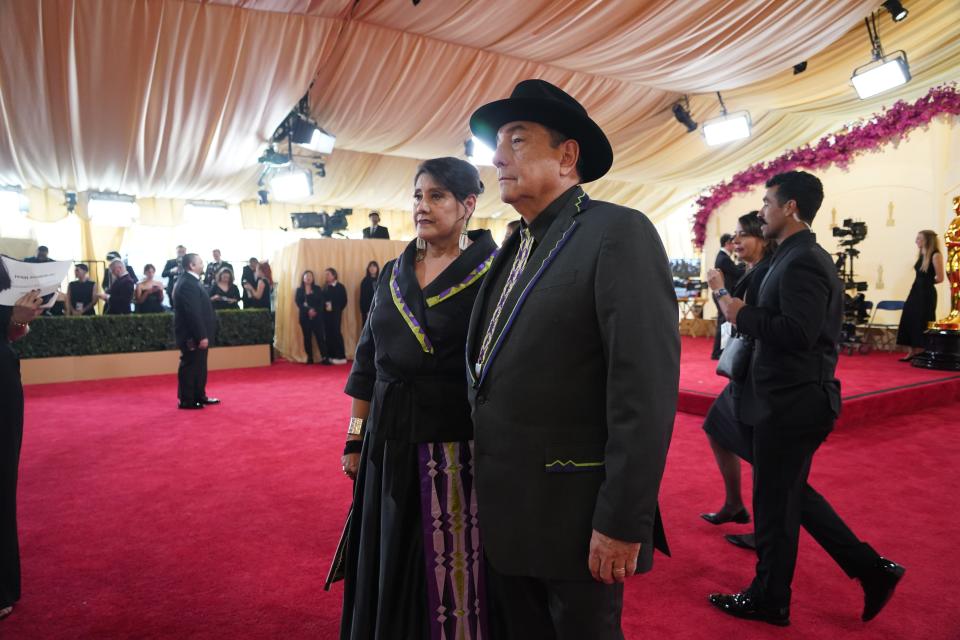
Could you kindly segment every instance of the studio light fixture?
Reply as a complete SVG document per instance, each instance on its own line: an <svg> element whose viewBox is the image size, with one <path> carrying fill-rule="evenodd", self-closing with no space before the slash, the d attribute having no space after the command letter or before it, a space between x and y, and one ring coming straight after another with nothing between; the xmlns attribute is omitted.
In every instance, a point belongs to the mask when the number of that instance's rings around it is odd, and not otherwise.
<svg viewBox="0 0 960 640"><path fill-rule="evenodd" d="M269 205L269 193L266 189L261 189L257 191L258 199L258 203L261 205Z"/></svg>
<svg viewBox="0 0 960 640"><path fill-rule="evenodd" d="M64 195L64 205L69 215L70 214L74 213L77 205L77 192L66 191Z"/></svg>
<svg viewBox="0 0 960 640"><path fill-rule="evenodd" d="M684 96L682 100L673 105L672 110L675 119L686 127L688 133L695 131L698 127L698 123L691 116L688 97Z"/></svg>
<svg viewBox="0 0 960 640"><path fill-rule="evenodd" d="M752 124L749 112L744 110L728 113L720 92L716 92L721 107L722 115L704 122L702 126L702 133L707 146L718 146L750 137Z"/></svg>
<svg viewBox="0 0 960 640"><path fill-rule="evenodd" d="M899 50L885 56L876 23L876 14L871 14L865 21L872 48L872 61L855 69L851 77L851 83L854 87L860 99L867 99L903 85L910 81L911 77L906 51Z"/></svg>
<svg viewBox="0 0 960 640"><path fill-rule="evenodd" d="M808 61L803 61L793 66L793 75L797 75L806 71L808 65Z"/></svg>
<svg viewBox="0 0 960 640"><path fill-rule="evenodd" d="M0 214L5 214L17 212L25 216L29 210L29 199L23 194L22 189L19 185L10 185L8 186L0 186Z"/></svg>
<svg viewBox="0 0 960 640"><path fill-rule="evenodd" d="M88 192L88 203L87 208L90 221L95 224L103 226L122 227L129 227L139 219L139 208L135 196L110 192Z"/></svg>
<svg viewBox="0 0 960 640"><path fill-rule="evenodd" d="M290 202L303 200L312 195L312 174L297 167L293 166L288 169L280 170L273 174L270 179L270 191L275 200L281 202Z"/></svg>
<svg viewBox="0 0 960 640"><path fill-rule="evenodd" d="M493 166L493 162L494 150L490 149L487 145L478 138L474 136L464 142L465 154L468 160L476 166Z"/></svg>
<svg viewBox="0 0 960 640"><path fill-rule="evenodd" d="M906 10L901 2L897 0L888 0L882 3L882 7L887 10L894 22L899 22L907 18L909 14L908 10Z"/></svg>

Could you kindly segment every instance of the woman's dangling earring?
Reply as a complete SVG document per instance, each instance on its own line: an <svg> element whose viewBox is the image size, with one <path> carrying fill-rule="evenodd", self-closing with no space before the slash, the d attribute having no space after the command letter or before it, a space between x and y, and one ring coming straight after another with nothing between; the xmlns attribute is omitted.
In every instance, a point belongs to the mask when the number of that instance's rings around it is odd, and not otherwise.
<svg viewBox="0 0 960 640"><path fill-rule="evenodd" d="M467 223L465 222L460 235L459 240L459 248L461 252L465 251L469 244L469 238L467 232Z"/></svg>
<svg viewBox="0 0 960 640"><path fill-rule="evenodd" d="M416 249L416 257L417 261L421 261L425 257L426 247L426 243L424 239L418 236L415 243Z"/></svg>

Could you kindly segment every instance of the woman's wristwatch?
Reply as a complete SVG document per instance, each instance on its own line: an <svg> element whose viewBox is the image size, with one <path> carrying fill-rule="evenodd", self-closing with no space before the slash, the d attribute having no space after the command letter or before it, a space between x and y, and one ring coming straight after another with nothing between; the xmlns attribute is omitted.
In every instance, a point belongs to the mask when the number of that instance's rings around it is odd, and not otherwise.
<svg viewBox="0 0 960 640"><path fill-rule="evenodd" d="M722 287L716 291L715 295L718 299L723 297L726 296L730 295L727 289L723 287Z"/></svg>

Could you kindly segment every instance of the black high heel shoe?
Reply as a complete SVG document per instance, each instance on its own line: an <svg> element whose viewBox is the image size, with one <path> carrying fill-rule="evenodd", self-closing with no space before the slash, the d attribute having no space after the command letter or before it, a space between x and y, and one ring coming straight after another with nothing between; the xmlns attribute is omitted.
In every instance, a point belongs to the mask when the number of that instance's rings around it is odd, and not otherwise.
<svg viewBox="0 0 960 640"><path fill-rule="evenodd" d="M700 517L706 521L714 525L718 525L730 522L741 524L745 524L750 522L750 516L745 507L738 511L729 515L724 513L723 510L712 513L701 513Z"/></svg>

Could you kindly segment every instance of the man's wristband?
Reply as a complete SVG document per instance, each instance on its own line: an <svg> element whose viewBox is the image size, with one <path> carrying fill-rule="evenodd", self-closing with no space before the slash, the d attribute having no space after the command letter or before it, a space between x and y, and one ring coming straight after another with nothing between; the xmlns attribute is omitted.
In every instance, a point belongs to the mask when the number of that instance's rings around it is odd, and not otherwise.
<svg viewBox="0 0 960 640"><path fill-rule="evenodd" d="M364 419L355 417L351 417L347 432L349 436L350 435L360 435L363 433L363 429L365 421Z"/></svg>

